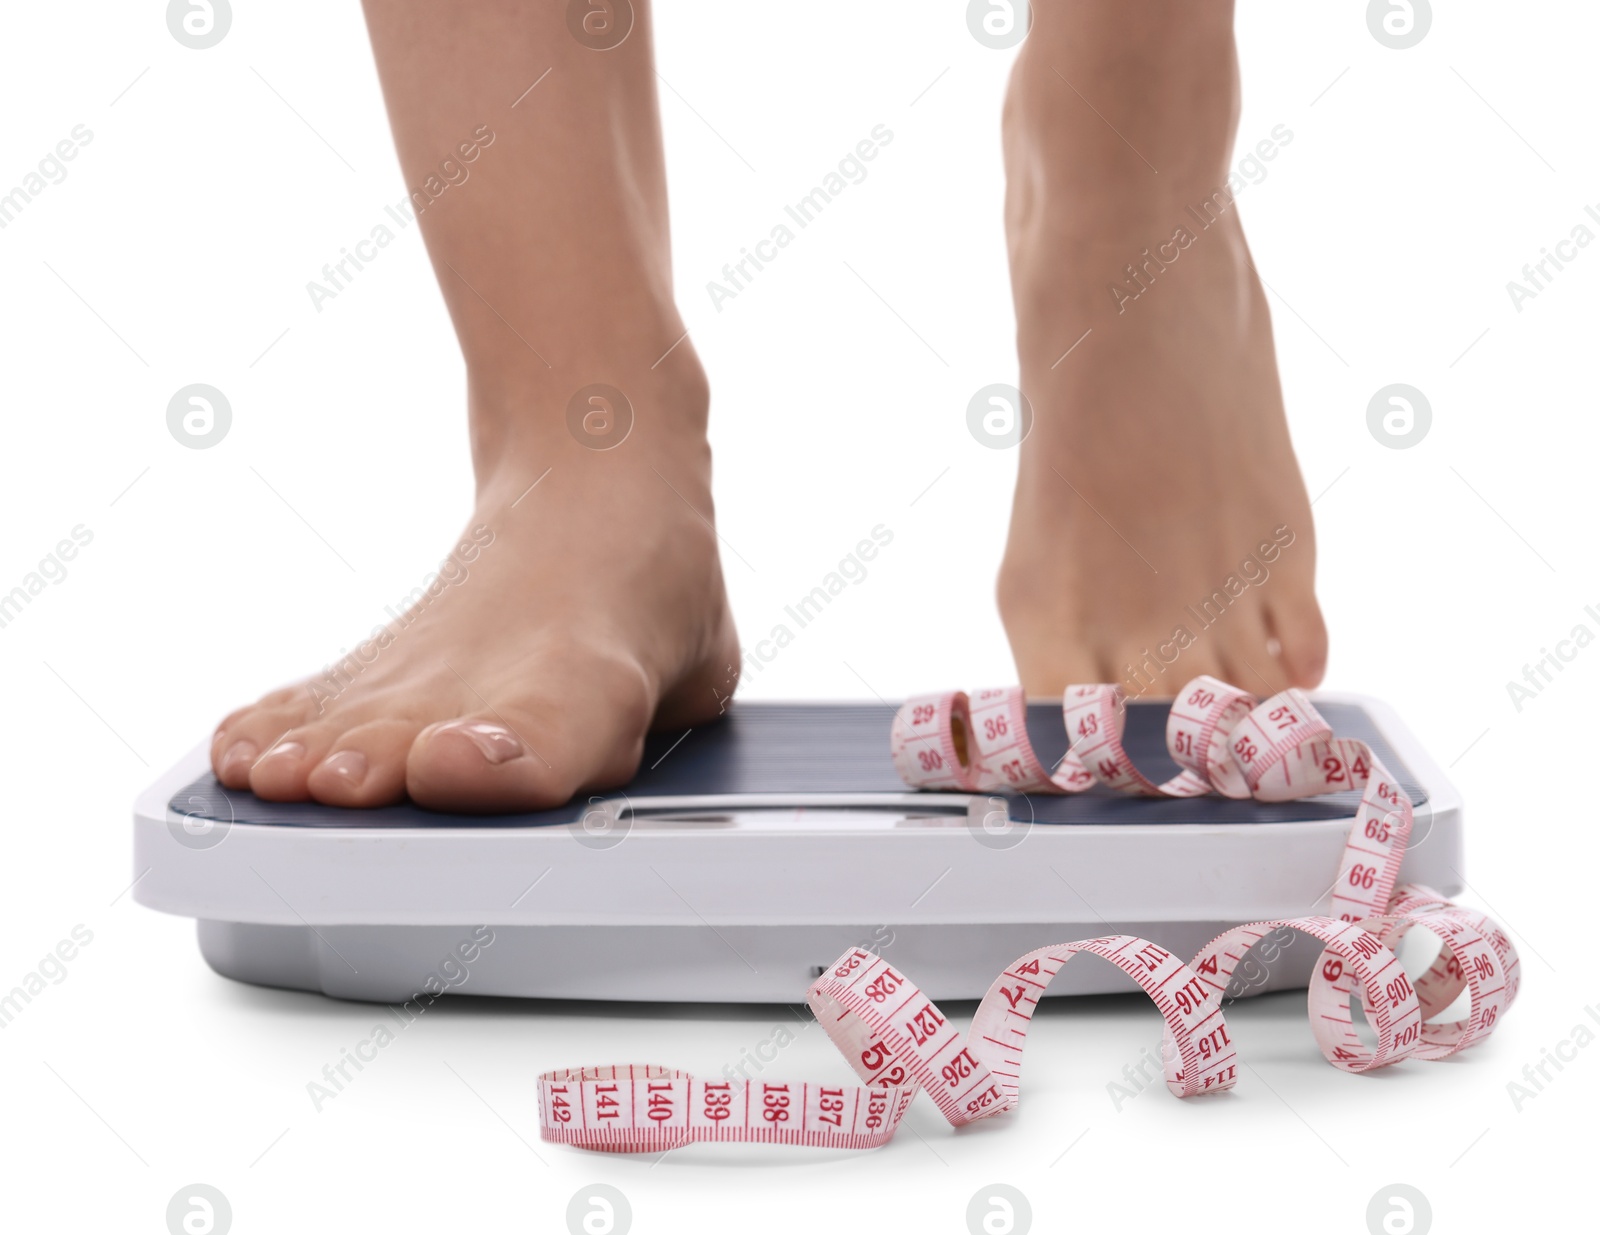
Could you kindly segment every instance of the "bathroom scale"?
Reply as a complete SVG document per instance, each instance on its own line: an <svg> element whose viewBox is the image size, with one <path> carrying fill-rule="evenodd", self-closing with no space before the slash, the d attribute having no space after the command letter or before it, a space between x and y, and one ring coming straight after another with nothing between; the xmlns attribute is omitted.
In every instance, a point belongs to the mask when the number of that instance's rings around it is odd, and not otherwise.
<svg viewBox="0 0 1600 1235"><path fill-rule="evenodd" d="M239 981L398 1004L424 991L541 998L795 1003L825 966L850 947L865 946L914 974L933 999L979 999L1009 960L1042 944L1112 933L1140 935L1186 957L1237 923L1325 912L1360 796L1353 792L1278 803L1212 797L1138 799L1098 788L1071 796L909 791L891 763L889 737L895 704L739 702L705 726L650 735L638 775L623 789L578 798L561 809L501 816L453 816L404 804L367 811L269 802L218 785L202 743L135 803L134 898L152 909L196 919L201 955L216 972ZM1338 736L1365 739L1411 796L1417 816L1400 878L1454 896L1463 889L1460 797L1392 710L1368 697L1318 694L1313 700ZM1166 702L1129 703L1124 746L1137 764L1157 781L1177 771L1165 748ZM1048 766L1068 748L1060 700L1028 703L1029 739ZM1053 996L1134 989L1112 966L1075 966L1050 988ZM1255 991L1304 986L1318 948L1289 946Z"/></svg>

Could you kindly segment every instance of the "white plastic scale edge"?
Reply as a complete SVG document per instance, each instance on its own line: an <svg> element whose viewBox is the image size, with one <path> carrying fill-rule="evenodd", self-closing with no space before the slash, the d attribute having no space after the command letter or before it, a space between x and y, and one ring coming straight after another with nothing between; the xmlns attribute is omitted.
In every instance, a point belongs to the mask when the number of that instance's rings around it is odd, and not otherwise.
<svg viewBox="0 0 1600 1235"><path fill-rule="evenodd" d="M978 998L1013 957L1048 943L1123 931L1147 937L1187 957L1228 926L1251 920L1324 912L1353 816L1293 823L1033 826L1011 848L983 843L987 797L913 792L876 795L635 799L594 826L487 827L456 823L436 828L275 826L232 823L200 848L168 803L208 762L202 745L142 794L134 812L134 899L152 909L197 919L202 954L216 972L246 982L396 1004L433 985L468 994L554 998L799 1003L816 972L850 946L867 944L907 970L934 1000ZM1318 698L1362 705L1427 793L1400 876L1452 896L1462 891L1462 811L1458 792L1389 708L1365 696L1328 694ZM1110 966L1073 966L1050 993L1085 994L1132 989ZM1314 948L1288 951L1261 990L1304 985Z"/></svg>

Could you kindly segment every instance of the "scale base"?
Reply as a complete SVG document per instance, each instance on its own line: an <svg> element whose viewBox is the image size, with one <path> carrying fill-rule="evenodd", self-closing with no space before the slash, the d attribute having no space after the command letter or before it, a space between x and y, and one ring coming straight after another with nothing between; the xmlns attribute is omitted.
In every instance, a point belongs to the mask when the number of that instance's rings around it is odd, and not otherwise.
<svg viewBox="0 0 1600 1235"><path fill-rule="evenodd" d="M687 734L654 735L639 777L624 790L535 815L457 818L404 805L365 812L263 801L216 785L202 746L151 787L135 805L135 898L148 907L197 919L202 956L220 974L246 982L400 1005L420 992L569 999L797 1004L821 967L857 945L882 953L938 1000L979 999L1006 964L1038 946L1115 933L1137 934L1188 958L1228 926L1325 912L1359 798L1349 793L1293 802L1130 798L1096 790L1072 797L911 792L898 780L888 755L889 708L875 704L752 704ZM1416 823L1400 877L1454 896L1462 889L1461 803L1447 779L1389 710L1370 699L1322 696L1316 700L1337 734L1366 739L1416 803ZM1171 765L1164 748L1165 704L1130 703L1125 745L1136 762L1159 780ZM1050 994L1104 994L1133 988L1113 966L1072 965ZM1058 703L1029 705L1029 737L1047 764L1067 747ZM1290 946L1255 991L1304 985L1317 950L1303 940Z"/></svg>
<svg viewBox="0 0 1600 1235"><path fill-rule="evenodd" d="M1005 923L976 928L966 925L721 927L715 934L700 927L637 928L616 926L367 926L317 927L203 921L198 922L199 947L207 963L220 975L258 985L319 992L337 999L401 1004L423 992L587 1000L801 1003L807 986L849 948L864 945L916 977L918 986L938 1002L978 998L1011 960L1042 945L1110 933L1138 934L1188 958L1236 921L1121 923L1110 932L1100 923ZM1249 993L1305 987L1318 950L1312 941L1295 934L1270 971ZM1070 966L1051 986L1050 995L1086 995L1137 991L1137 986L1110 965ZM492 940L467 961L457 953L462 941ZM418 988L419 973L428 972L427 957L436 980Z"/></svg>

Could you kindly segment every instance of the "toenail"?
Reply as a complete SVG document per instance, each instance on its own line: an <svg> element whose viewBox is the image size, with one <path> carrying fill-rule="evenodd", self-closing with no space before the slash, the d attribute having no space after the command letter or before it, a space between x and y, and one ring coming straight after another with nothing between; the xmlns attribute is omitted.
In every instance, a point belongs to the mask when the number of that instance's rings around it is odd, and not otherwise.
<svg viewBox="0 0 1600 1235"><path fill-rule="evenodd" d="M254 743L241 739L228 748L221 761L221 769L226 772L245 769L254 763L257 756L257 749Z"/></svg>
<svg viewBox="0 0 1600 1235"><path fill-rule="evenodd" d="M256 762L259 763L268 760L294 759L303 758L306 752L304 746L298 742L281 742L268 749Z"/></svg>
<svg viewBox="0 0 1600 1235"><path fill-rule="evenodd" d="M354 750L343 750L331 754L323 762L320 768L335 775L352 787L359 785L364 779L368 770L368 761L362 752Z"/></svg>
<svg viewBox="0 0 1600 1235"><path fill-rule="evenodd" d="M489 763L497 765L524 755L525 750L519 738L505 727L485 722L466 722L442 726L441 731L454 730L471 740Z"/></svg>

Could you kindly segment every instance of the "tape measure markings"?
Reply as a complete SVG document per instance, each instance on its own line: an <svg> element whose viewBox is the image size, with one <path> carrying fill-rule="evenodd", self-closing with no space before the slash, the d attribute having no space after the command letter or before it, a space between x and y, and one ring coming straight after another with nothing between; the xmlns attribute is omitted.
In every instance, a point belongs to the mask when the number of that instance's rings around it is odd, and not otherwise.
<svg viewBox="0 0 1600 1235"><path fill-rule="evenodd" d="M1018 1106L1023 1055L1033 1011L1050 983L1075 956L1088 953L1113 964L1137 983L1162 1015L1162 1065L1168 1089L1181 1098L1225 1090L1237 1082L1237 1057L1223 1011L1247 958L1271 944L1267 965L1300 934L1321 944L1308 986L1307 1017L1319 1048L1334 1067L1357 1074L1406 1059L1439 1060L1483 1041L1514 1001L1520 984L1520 957L1494 920L1420 885L1395 886L1415 817L1409 797L1366 742L1336 738L1304 692L1291 688L1260 702L1248 693L1205 675L1187 684L1166 718L1167 749L1181 771L1159 786L1139 770L1123 746L1125 699L1117 686L1071 686L1061 700L1070 746L1053 772L1046 770L1027 737L1027 700L1020 687L916 696L900 707L891 730L891 756L902 778L915 788L1076 794L1099 783L1126 795L1182 798L1206 793L1276 802L1353 789L1362 794L1330 896L1330 913L1247 923L1223 931L1187 963L1156 943L1125 933L1045 946L1019 957L990 984L964 1036L926 995L886 959L864 948L850 948L812 983L806 1001L863 1086L707 1081L656 1065L612 1065L551 1071L537 1078L542 1139L600 1151L659 1152L695 1141L743 1141L864 1149L887 1143L916 1094L925 1090L953 1126L991 1117ZM1393 949L1418 926L1438 937L1439 953L1414 983ZM1377 1041L1368 1046L1355 1027L1352 1000L1357 997ZM1468 1015L1457 1021L1438 1020L1467 991Z"/></svg>

